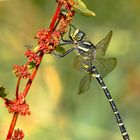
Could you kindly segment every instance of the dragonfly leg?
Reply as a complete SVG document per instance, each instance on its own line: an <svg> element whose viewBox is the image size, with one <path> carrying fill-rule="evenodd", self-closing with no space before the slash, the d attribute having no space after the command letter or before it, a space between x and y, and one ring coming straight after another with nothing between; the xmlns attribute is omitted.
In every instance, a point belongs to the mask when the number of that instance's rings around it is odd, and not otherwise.
<svg viewBox="0 0 140 140"><path fill-rule="evenodd" d="M71 32L72 28L71 27L75 28L73 29L76 30L75 26L71 24L70 25L69 33L69 37L72 41Z"/></svg>
<svg viewBox="0 0 140 140"><path fill-rule="evenodd" d="M74 29L75 31L76 29L76 27L72 24L70 24L70 28L73 27Z"/></svg>
<svg viewBox="0 0 140 140"><path fill-rule="evenodd" d="M65 40L65 41L62 40L64 43L59 44L59 46L68 45L68 44L72 44L69 40Z"/></svg>
<svg viewBox="0 0 140 140"><path fill-rule="evenodd" d="M70 23L70 28L68 33L70 40L66 40L62 37L64 36L61 36L61 40L64 42L71 44L73 44L73 41L71 39L71 29L72 31L71 27L74 27L72 28L77 29L71 24Z"/></svg>
<svg viewBox="0 0 140 140"><path fill-rule="evenodd" d="M97 70L95 66L92 66L92 74L94 74L94 76L98 82L101 86L110 104L113 112L114 112L114 115L119 126L122 136L124 140L130 140L128 133L125 127L120 114L117 108L115 103L112 98L111 95L104 82Z"/></svg>
<svg viewBox="0 0 140 140"><path fill-rule="evenodd" d="M72 44L74 43L70 40L67 40L62 37L64 36L61 36L61 40L66 44Z"/></svg>
<svg viewBox="0 0 140 140"><path fill-rule="evenodd" d="M62 37L64 36L61 36L61 40L66 43L70 44L74 44L73 43L71 35L71 32L72 28L71 27L75 28L73 29L75 30L77 29L73 26L75 25L70 24L70 28L68 33L69 37L70 40L66 40Z"/></svg>
<svg viewBox="0 0 140 140"><path fill-rule="evenodd" d="M61 58L67 55L72 52L75 48L72 48L68 50L62 54L58 54L54 52L51 53L59 58Z"/></svg>

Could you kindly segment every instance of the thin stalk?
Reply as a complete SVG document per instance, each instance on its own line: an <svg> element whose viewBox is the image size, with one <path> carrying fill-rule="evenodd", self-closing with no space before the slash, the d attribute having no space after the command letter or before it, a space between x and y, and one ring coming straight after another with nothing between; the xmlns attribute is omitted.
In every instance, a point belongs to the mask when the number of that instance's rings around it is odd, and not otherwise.
<svg viewBox="0 0 140 140"><path fill-rule="evenodd" d="M45 54L41 53L40 58L40 63L37 65L36 66L33 70L32 74L29 79L27 83L23 92L23 95L25 98L28 92L35 77L41 62L44 55Z"/></svg>
<svg viewBox="0 0 140 140"><path fill-rule="evenodd" d="M12 135L17 121L18 115L19 114L15 112L12 119L9 130L7 136L6 140L11 140Z"/></svg>
<svg viewBox="0 0 140 140"><path fill-rule="evenodd" d="M21 77L19 77L17 82L16 89L16 99L18 99L19 87L21 79Z"/></svg>

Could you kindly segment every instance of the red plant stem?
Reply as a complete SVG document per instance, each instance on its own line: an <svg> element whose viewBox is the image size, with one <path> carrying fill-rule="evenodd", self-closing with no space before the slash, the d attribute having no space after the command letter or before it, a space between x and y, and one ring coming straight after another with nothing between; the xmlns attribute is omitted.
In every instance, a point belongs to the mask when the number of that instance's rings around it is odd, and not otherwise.
<svg viewBox="0 0 140 140"><path fill-rule="evenodd" d="M30 88L36 74L38 69L40 64L39 63L39 65L38 65L34 68L31 76L27 83L23 93L24 97L26 96ZM6 140L10 140L11 138L16 124L18 116L18 113L15 112L13 116L13 118L11 122L11 123L7 136ZM43 54L41 54L40 57L40 62L41 64L42 57L43 59ZM17 85L19 84L20 77L18 80L18 84Z"/></svg>
<svg viewBox="0 0 140 140"><path fill-rule="evenodd" d="M60 12L62 4L58 3L58 5L55 13L53 17L50 25L49 28L50 31L47 37L48 39L50 38L53 31L53 29L54 27ZM33 70L32 74L26 85L26 86L23 92L24 97L26 97L27 94L29 90L34 79L40 64L39 63ZM7 136L6 140L11 140L12 135L17 121L18 115L19 114L15 112L12 119L9 130ZM16 92L16 98L18 97L18 93L20 81L20 78L19 78L17 83ZM41 61L44 55L43 53L40 53L40 62L41 64Z"/></svg>
<svg viewBox="0 0 140 140"><path fill-rule="evenodd" d="M17 82L16 89L16 99L18 99L19 86L20 85L21 77L19 77Z"/></svg>
<svg viewBox="0 0 140 140"><path fill-rule="evenodd" d="M29 79L23 92L23 95L25 98L30 88L36 74L40 64L44 55L45 54L41 53L40 58L40 63L37 65L36 66L33 70L32 75L30 77L30 79Z"/></svg>
<svg viewBox="0 0 140 140"><path fill-rule="evenodd" d="M54 15L51 23L49 27L50 31L50 33L53 29L55 24L60 12L62 4L60 3L59 2L56 10L56 11Z"/></svg>
<svg viewBox="0 0 140 140"><path fill-rule="evenodd" d="M57 7L56 11L54 15L51 23L49 27L50 32L49 33L47 37L49 39L52 33L54 27L57 19L59 15L61 8L62 4L59 3ZM37 65L33 71L33 72L29 80L28 81L23 93L24 97L27 95L28 91L29 90L33 80L35 76L37 71L40 64L38 65ZM40 55L40 63L44 55L42 52Z"/></svg>
<svg viewBox="0 0 140 140"><path fill-rule="evenodd" d="M17 120L18 116L18 113L15 112L13 116L12 121L10 125L10 126L6 140L11 140L12 134L14 130Z"/></svg>

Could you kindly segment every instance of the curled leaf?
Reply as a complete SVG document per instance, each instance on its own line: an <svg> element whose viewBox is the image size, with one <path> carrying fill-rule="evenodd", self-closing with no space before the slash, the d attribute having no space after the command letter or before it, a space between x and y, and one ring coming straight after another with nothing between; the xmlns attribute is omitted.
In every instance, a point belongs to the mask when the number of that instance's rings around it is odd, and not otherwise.
<svg viewBox="0 0 140 140"><path fill-rule="evenodd" d="M85 3L80 0L72 0L74 1L74 5L73 6L75 10L76 11L81 14L85 16L95 16L95 13L87 8L85 4L83 4Z"/></svg>

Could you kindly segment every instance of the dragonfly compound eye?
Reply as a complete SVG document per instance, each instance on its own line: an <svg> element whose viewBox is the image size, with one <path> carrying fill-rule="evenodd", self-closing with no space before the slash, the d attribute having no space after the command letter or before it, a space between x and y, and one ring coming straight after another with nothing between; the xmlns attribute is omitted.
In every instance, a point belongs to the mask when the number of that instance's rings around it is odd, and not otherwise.
<svg viewBox="0 0 140 140"><path fill-rule="evenodd" d="M78 29L76 29L74 33L72 35L73 40L80 41L85 37L85 33L81 31Z"/></svg>

